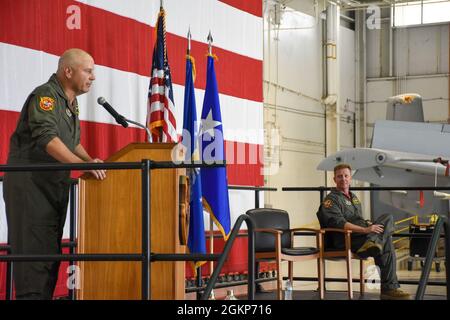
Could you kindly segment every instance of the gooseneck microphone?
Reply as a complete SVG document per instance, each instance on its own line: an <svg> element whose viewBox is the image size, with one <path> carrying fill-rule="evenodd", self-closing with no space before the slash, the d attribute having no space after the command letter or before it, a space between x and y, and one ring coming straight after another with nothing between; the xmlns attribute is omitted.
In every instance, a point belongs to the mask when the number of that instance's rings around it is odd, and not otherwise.
<svg viewBox="0 0 450 320"><path fill-rule="evenodd" d="M114 118L118 124L122 125L125 129L126 128L130 125L128 124L131 123L146 130L148 142L152 142L152 139L150 131L147 127L137 122L130 120L119 114L117 112L106 100L104 97L99 97L97 100L98 104L102 105Z"/></svg>
<svg viewBox="0 0 450 320"><path fill-rule="evenodd" d="M118 124L122 125L125 128L127 128L129 124L128 123L125 118L125 117L117 113L112 106L108 103L104 97L99 97L97 100L98 104L102 105L114 118Z"/></svg>

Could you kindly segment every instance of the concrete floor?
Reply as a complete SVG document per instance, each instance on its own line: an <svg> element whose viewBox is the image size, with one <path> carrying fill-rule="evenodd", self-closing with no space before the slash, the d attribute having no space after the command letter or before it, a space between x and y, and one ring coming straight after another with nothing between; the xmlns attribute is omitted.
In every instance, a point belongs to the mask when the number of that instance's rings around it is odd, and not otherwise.
<svg viewBox="0 0 450 320"><path fill-rule="evenodd" d="M294 300L318 300L319 296L317 290L317 282L294 281ZM346 282L326 282L327 291L325 297L326 300L348 300ZM366 294L360 298L359 291L359 283L353 283L354 300L379 300L379 288L375 287L371 284L366 284ZM223 299L226 295L228 290L232 289L235 295L240 299L247 299L247 285L215 289L214 292L217 300ZM427 285L424 300L446 300L446 286L435 286ZM272 281L262 283L262 288L268 292L261 293L257 293L255 298L258 300L271 300L276 299L276 281ZM414 280L418 281L421 275L420 266L415 265L412 271L404 270L397 270L398 280ZM346 265L338 261L338 267L333 265L337 262L331 262L327 270L327 277L332 277L345 278L345 270L339 270ZM445 267L439 273L433 269L430 274L429 281L440 281L445 282ZM417 285L402 285L401 288L405 291L411 294L414 299L417 289ZM196 300L196 293L190 293L185 295L187 300ZM316 276L313 274L298 274L298 276ZM359 274L354 274L354 278L358 278ZM372 264L368 263L366 270ZM355 267L354 270L359 270Z"/></svg>

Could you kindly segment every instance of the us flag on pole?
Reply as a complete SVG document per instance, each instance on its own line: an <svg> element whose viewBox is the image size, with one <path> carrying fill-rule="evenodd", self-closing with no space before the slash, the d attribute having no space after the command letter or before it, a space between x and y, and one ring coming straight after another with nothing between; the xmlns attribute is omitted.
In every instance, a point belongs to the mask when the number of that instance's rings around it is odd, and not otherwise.
<svg viewBox="0 0 450 320"><path fill-rule="evenodd" d="M175 110L173 95L171 75L167 57L165 19L165 11L161 6L156 27L157 38L153 53L152 70L148 96L147 126L152 133L152 142L163 142L168 143L177 141Z"/></svg>

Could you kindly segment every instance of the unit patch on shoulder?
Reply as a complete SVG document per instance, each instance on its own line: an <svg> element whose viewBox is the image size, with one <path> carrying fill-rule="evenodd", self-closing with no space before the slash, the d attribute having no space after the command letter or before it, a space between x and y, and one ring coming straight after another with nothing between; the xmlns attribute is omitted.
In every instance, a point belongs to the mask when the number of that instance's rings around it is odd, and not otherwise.
<svg viewBox="0 0 450 320"><path fill-rule="evenodd" d="M323 206L326 208L330 208L334 205L333 204L332 200L328 199L323 202Z"/></svg>
<svg viewBox="0 0 450 320"><path fill-rule="evenodd" d="M40 102L39 104L41 109L45 111L52 111L54 108L55 101L53 98L47 97L40 97Z"/></svg>

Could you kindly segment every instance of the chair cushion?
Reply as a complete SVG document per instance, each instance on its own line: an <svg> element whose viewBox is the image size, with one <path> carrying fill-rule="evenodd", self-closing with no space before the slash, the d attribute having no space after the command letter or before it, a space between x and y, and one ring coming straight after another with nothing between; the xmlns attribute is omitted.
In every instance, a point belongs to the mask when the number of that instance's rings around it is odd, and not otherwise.
<svg viewBox="0 0 450 320"><path fill-rule="evenodd" d="M281 250L283 254L290 255L298 256L314 254L319 252L319 249L312 247L296 247L292 248L282 248Z"/></svg>

